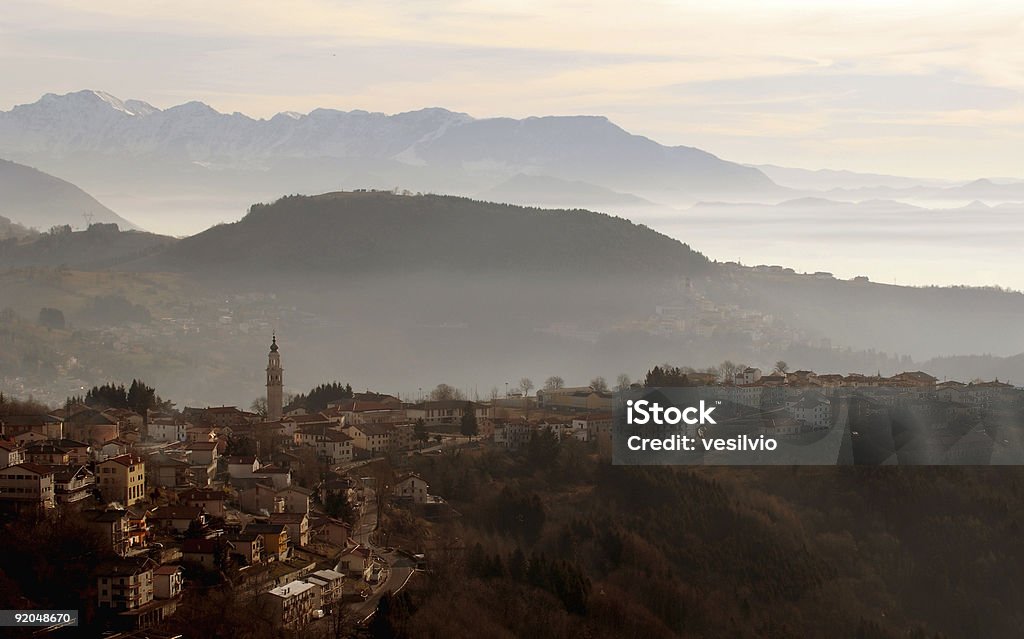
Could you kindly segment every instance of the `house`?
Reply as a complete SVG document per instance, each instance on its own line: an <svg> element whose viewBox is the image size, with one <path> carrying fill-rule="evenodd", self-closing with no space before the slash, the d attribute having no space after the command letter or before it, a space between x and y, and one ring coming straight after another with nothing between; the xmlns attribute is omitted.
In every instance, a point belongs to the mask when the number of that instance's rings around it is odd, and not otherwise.
<svg viewBox="0 0 1024 639"><path fill-rule="evenodd" d="M185 441L187 437L188 428L193 425L185 421L172 417L167 417L163 418L155 418L150 420L148 426L148 434L150 440L160 442L172 442Z"/></svg>
<svg viewBox="0 0 1024 639"><path fill-rule="evenodd" d="M415 473L409 473L398 480L395 486L395 496L401 499L411 500L413 503L420 504L427 503L429 495L428 494L429 485L421 476Z"/></svg>
<svg viewBox="0 0 1024 639"><path fill-rule="evenodd" d="M537 399L539 407L556 411L571 411L602 412L612 410L614 395L610 392L599 390L589 387L566 387L558 389L544 389L537 392Z"/></svg>
<svg viewBox="0 0 1024 639"><path fill-rule="evenodd" d="M64 437L65 422L61 418L45 414L32 414L28 415L0 415L0 431L6 439L15 439L19 436L30 432L38 435L42 435L42 439L59 439Z"/></svg>
<svg viewBox="0 0 1024 639"><path fill-rule="evenodd" d="M521 419L516 420L495 420L493 427L494 431L493 438L493 442L497 446L515 450L527 444L532 436L533 430L530 423Z"/></svg>
<svg viewBox="0 0 1024 639"><path fill-rule="evenodd" d="M124 408L110 408L102 411L103 415L118 423L121 428L122 432L129 430L137 431L143 428L145 420L142 415L132 410Z"/></svg>
<svg viewBox="0 0 1024 639"><path fill-rule="evenodd" d="M96 465L96 475L98 479L98 487L104 500L108 502L116 502L126 506L130 506L145 500L145 464L142 459L133 455L124 454L103 461Z"/></svg>
<svg viewBox="0 0 1024 639"><path fill-rule="evenodd" d="M85 409L67 418L65 430L68 437L95 445L118 438L122 433L118 421L94 409ZM63 435L54 438L63 438Z"/></svg>
<svg viewBox="0 0 1024 639"><path fill-rule="evenodd" d="M128 454L134 445L126 439L118 437L105 442L93 448L94 454L97 460L103 460L108 459L126 454Z"/></svg>
<svg viewBox="0 0 1024 639"><path fill-rule="evenodd" d="M284 504L283 512L300 513L307 513L310 511L311 499L313 491L297 486L289 486L278 491L277 496L283 498Z"/></svg>
<svg viewBox="0 0 1024 639"><path fill-rule="evenodd" d="M21 446L27 446L32 444L44 442L50 439L44 434L34 431L27 431L14 436L15 443Z"/></svg>
<svg viewBox="0 0 1024 639"><path fill-rule="evenodd" d="M797 401L788 404L787 408L794 419L809 430L816 430L827 429L831 424L831 406L830 402L814 391L803 394Z"/></svg>
<svg viewBox="0 0 1024 639"><path fill-rule="evenodd" d="M336 571L328 569L319 570L306 577L305 581L317 587L319 591L318 596L321 608L327 608L340 601L342 597L344 576L340 573Z"/></svg>
<svg viewBox="0 0 1024 639"><path fill-rule="evenodd" d="M259 534L263 537L263 546L268 560L282 560L287 559L290 555L290 541L287 527L283 524L259 523L250 523L243 532Z"/></svg>
<svg viewBox="0 0 1024 639"><path fill-rule="evenodd" d="M887 383L891 385L915 387L934 387L938 379L926 373L919 371L903 372L888 378Z"/></svg>
<svg viewBox="0 0 1024 639"><path fill-rule="evenodd" d="M758 368L748 367L743 370L736 373L732 381L737 385L742 385L753 384L759 381L762 376L762 371Z"/></svg>
<svg viewBox="0 0 1024 639"><path fill-rule="evenodd" d="M317 424L330 425L335 424L331 419L321 412L315 413L290 415L279 420L285 429L286 434L291 435L299 428L304 426Z"/></svg>
<svg viewBox="0 0 1024 639"><path fill-rule="evenodd" d="M158 452L149 456L146 461L146 466L149 483L155 486L172 488L189 485L191 477L190 465L182 459L171 456L163 452Z"/></svg>
<svg viewBox="0 0 1024 639"><path fill-rule="evenodd" d="M69 457L69 463L78 465L89 464L92 460L92 450L90 444L73 439L66 438L57 440L50 440L54 445L66 451Z"/></svg>
<svg viewBox="0 0 1024 639"><path fill-rule="evenodd" d="M133 507L125 511L128 519L128 536L130 548L139 548L147 546L151 530L148 520L148 512L145 508L137 507Z"/></svg>
<svg viewBox="0 0 1024 639"><path fill-rule="evenodd" d="M182 593L184 569L180 566L174 565L163 565L153 570L154 584L154 598L159 599L174 599Z"/></svg>
<svg viewBox="0 0 1024 639"><path fill-rule="evenodd" d="M218 490L207 490L195 488L179 494L179 501L183 504L194 507L199 507L203 509L212 517L223 518L226 512L225 505L227 497L225 492Z"/></svg>
<svg viewBox="0 0 1024 639"><path fill-rule="evenodd" d="M274 453L271 457L271 463L279 467L284 468L293 469L303 463L301 458L292 452L282 450Z"/></svg>
<svg viewBox="0 0 1024 639"><path fill-rule="evenodd" d="M353 446L367 451L374 455L384 454L389 450L391 445L390 440L391 430L387 424L361 424L349 425L345 427L345 433L351 437Z"/></svg>
<svg viewBox="0 0 1024 639"><path fill-rule="evenodd" d="M339 422L347 425L363 423L380 423L400 421L408 419L406 411L398 400L389 401L351 399L329 403L329 410L324 413Z"/></svg>
<svg viewBox="0 0 1024 639"><path fill-rule="evenodd" d="M95 474L84 465L71 464L54 468L55 500L57 504L62 506L75 504L91 499L94 495L96 484Z"/></svg>
<svg viewBox="0 0 1024 639"><path fill-rule="evenodd" d="M231 478L252 478L256 476L256 471L260 469L261 465L259 459L253 456L235 456L227 458L228 473Z"/></svg>
<svg viewBox="0 0 1024 639"><path fill-rule="evenodd" d="M101 511L87 511L83 513L86 526L97 533L113 552L122 557L126 555L129 548L129 519L126 511L118 509L110 509Z"/></svg>
<svg viewBox="0 0 1024 639"><path fill-rule="evenodd" d="M261 479L280 490L290 486L291 482L292 474L291 470L270 465L261 467L255 474L254 477Z"/></svg>
<svg viewBox="0 0 1024 639"><path fill-rule="evenodd" d="M100 565L97 570L97 598L99 607L121 611L139 610L154 600L154 589L153 572L157 564L149 558L134 558L108 562Z"/></svg>
<svg viewBox="0 0 1024 639"><path fill-rule="evenodd" d="M217 433L215 429L208 425L200 425L188 424L186 427L186 441L191 442L207 442L214 441L217 437Z"/></svg>
<svg viewBox="0 0 1024 639"><path fill-rule="evenodd" d="M815 384L817 375L814 371L806 370L798 370L798 371L785 372L786 378L786 383L795 386L806 386Z"/></svg>
<svg viewBox="0 0 1024 639"><path fill-rule="evenodd" d="M596 441L599 432L605 431L611 432L613 415L609 412L602 413L590 413L574 417L571 423L574 432L582 432L586 433L585 441Z"/></svg>
<svg viewBox="0 0 1024 639"><path fill-rule="evenodd" d="M25 448L20 444L12 440L0 439L0 468L19 464L25 462Z"/></svg>
<svg viewBox="0 0 1024 639"><path fill-rule="evenodd" d="M314 611L320 607L316 591L313 584L300 581L293 581L262 594L261 599L271 610L276 624L282 627L292 629L300 628L314 619Z"/></svg>
<svg viewBox="0 0 1024 639"><path fill-rule="evenodd" d="M178 505L160 506L150 511L146 517L155 530L169 534L183 534L188 531L190 527L205 527L208 523L208 516L205 510L200 506Z"/></svg>
<svg viewBox="0 0 1024 639"><path fill-rule="evenodd" d="M226 560L234 550L233 546L229 540L223 536L209 538L187 538L182 543L182 560L186 562L199 565L208 570L213 570L223 566Z"/></svg>
<svg viewBox="0 0 1024 639"><path fill-rule="evenodd" d="M310 519L310 538L313 543L320 542L328 543L340 547L344 547L352 533L352 529L350 525L341 520L325 516L321 516Z"/></svg>
<svg viewBox="0 0 1024 639"><path fill-rule="evenodd" d="M271 513L269 520L271 524L281 524L287 527L289 540L296 547L304 547L309 545L309 518L307 513L303 512L285 512L283 513Z"/></svg>
<svg viewBox="0 0 1024 639"><path fill-rule="evenodd" d="M429 427L436 426L455 426L460 424L462 418L466 411L475 410L475 403L465 400L442 400L438 401L428 401L413 406L406 410L407 417L411 420L423 419Z"/></svg>
<svg viewBox="0 0 1024 639"><path fill-rule="evenodd" d="M245 565L254 565L262 563L264 559L264 553L263 536L256 532L247 531L245 532L233 533L228 535L228 541L233 545L232 556L241 563Z"/></svg>
<svg viewBox="0 0 1024 639"><path fill-rule="evenodd" d="M278 494L278 490L272 486L261 483L255 483L252 487L239 492L239 503L242 510L249 513L263 513L284 512L285 506L285 497Z"/></svg>
<svg viewBox="0 0 1024 639"><path fill-rule="evenodd" d="M216 475L219 456L219 442L211 441L189 442L186 447L189 457L193 479L198 485L206 486L210 484Z"/></svg>
<svg viewBox="0 0 1024 639"><path fill-rule="evenodd" d="M355 483L353 479L345 476L340 476L334 473L329 473L327 478L324 479L317 487L320 503L326 504L330 498L337 495L341 495L348 499L353 497Z"/></svg>
<svg viewBox="0 0 1024 639"><path fill-rule="evenodd" d="M362 579L365 575L372 565L372 554L369 549L357 543L353 543L350 539L349 545L342 551L335 569L335 570L353 578Z"/></svg>
<svg viewBox="0 0 1024 639"><path fill-rule="evenodd" d="M30 462L45 465L66 465L70 463L70 456L68 451L62 448L58 447L47 441L48 442L33 443L26 447L25 452L25 459Z"/></svg>
<svg viewBox="0 0 1024 639"><path fill-rule="evenodd" d="M333 428L333 424L315 424L298 427L294 435L294 441L297 446L310 446L316 449L317 457L328 464L340 464L352 461L353 449L353 438L347 434Z"/></svg>
<svg viewBox="0 0 1024 639"><path fill-rule="evenodd" d="M47 509L55 507L54 472L48 467L27 462L14 465L0 469L0 508L15 511L20 511L28 509Z"/></svg>
<svg viewBox="0 0 1024 639"><path fill-rule="evenodd" d="M234 406L221 406L219 407L209 407L205 409L199 409L197 413L187 412L198 410L186 408L185 418L205 425L209 425L218 428L250 424L250 419L245 413Z"/></svg>
<svg viewBox="0 0 1024 639"><path fill-rule="evenodd" d="M218 446L218 442L195 441L197 442L187 442L186 449L189 451L191 463L198 465L205 465L216 464L219 457Z"/></svg>

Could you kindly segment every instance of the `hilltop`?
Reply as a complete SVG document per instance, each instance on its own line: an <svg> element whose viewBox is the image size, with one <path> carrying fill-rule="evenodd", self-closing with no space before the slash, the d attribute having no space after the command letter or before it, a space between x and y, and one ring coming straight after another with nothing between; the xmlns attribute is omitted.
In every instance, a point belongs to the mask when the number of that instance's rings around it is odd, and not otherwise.
<svg viewBox="0 0 1024 639"><path fill-rule="evenodd" d="M13 269L29 267L61 267L88 270L101 270L115 267L127 261L157 252L174 243L174 238L134 230L120 231L117 224L93 223L85 231L73 231L67 227L57 227L45 233L11 238L0 242L0 269Z"/></svg>
<svg viewBox="0 0 1024 639"><path fill-rule="evenodd" d="M459 197L432 195L399 195L382 192L339 192L313 196L289 196L270 204L258 204L238 223L220 225L176 243L153 260L141 263L147 267L189 272L210 269L254 275L260 272L357 274L412 273L436 271L476 275L493 274L596 278L626 275L686 276L707 273L712 267L708 259L685 244L622 218L583 210L549 210L477 201Z"/></svg>

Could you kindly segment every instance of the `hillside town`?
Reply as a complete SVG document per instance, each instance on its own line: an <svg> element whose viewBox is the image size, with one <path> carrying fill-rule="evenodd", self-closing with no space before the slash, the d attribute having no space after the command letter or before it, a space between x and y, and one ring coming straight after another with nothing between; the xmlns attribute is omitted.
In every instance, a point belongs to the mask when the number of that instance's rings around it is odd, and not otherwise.
<svg viewBox="0 0 1024 639"><path fill-rule="evenodd" d="M142 636L140 630L166 627L188 604L188 592L229 585L269 626L323 635L342 621L356 625L371 618L384 594L396 592L443 560L418 547L395 547L381 521L385 512L406 511L411 517L434 520L459 516L410 463L418 458L480 449L524 451L540 439L556 443L572 440L606 463L610 458L615 393L599 377L586 387L568 387L555 376L532 396L532 383L524 379L519 391L472 402L442 383L428 397L412 403L386 393L356 392L339 384L324 386L317 405L285 402L283 362L275 334L267 355L265 404L246 410L235 406L175 407L166 401L141 410L101 406L96 397L72 398L55 411L0 412L0 507L8 527L35 517L53 521L74 518L99 543L103 554L80 597L81 624L110 630L118 637ZM936 429L962 424L992 442L1003 440L999 430L987 426L1007 404L1020 408L1024 392L1001 381L945 382L918 370L890 376L792 371L781 361L773 371L730 365L715 373L656 366L641 385L622 380L616 392L652 387L712 387L716 397L740 407L773 414L770 431L777 436L798 436L831 427L835 421L834 400L853 389L862 400L861 412L924 405ZM129 393L146 395L147 388L136 382Z"/></svg>

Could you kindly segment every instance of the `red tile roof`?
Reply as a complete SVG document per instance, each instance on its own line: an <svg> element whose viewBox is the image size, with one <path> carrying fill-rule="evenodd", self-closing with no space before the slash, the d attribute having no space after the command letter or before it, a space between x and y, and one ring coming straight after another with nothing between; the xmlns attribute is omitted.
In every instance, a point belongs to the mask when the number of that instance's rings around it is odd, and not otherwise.
<svg viewBox="0 0 1024 639"><path fill-rule="evenodd" d="M8 470L16 468L20 468L42 476L52 475L53 471L49 467L29 462L15 465L3 470Z"/></svg>
<svg viewBox="0 0 1024 639"><path fill-rule="evenodd" d="M125 466L136 465L142 463L143 459L129 454L125 454L110 458L100 463L102 464L113 461Z"/></svg>

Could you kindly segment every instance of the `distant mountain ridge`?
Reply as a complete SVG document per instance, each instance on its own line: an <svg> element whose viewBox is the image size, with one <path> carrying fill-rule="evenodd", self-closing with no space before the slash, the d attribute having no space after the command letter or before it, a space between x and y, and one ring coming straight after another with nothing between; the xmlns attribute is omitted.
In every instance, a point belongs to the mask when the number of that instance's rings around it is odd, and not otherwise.
<svg viewBox="0 0 1024 639"><path fill-rule="evenodd" d="M612 189L652 188L696 194L784 192L759 170L720 159L706 151L684 146L666 146L626 131L600 116L565 116L475 119L467 114L432 108L392 115L320 108L305 114L285 112L268 119L255 119L240 113L225 114L197 101L162 110L142 101L120 99L100 91L81 91L64 95L47 94L34 103L0 112L0 136L10 157L42 166L67 168L67 174L99 179L103 175L84 163L97 157L127 171L130 178L173 180L169 167L191 167L231 173L258 172L263 183L273 182L280 194L309 188L314 192L340 188L345 180L364 180L351 186L383 186L472 194L521 173L538 174L568 180L581 180ZM289 166L302 164L306 182L287 175Z"/></svg>
<svg viewBox="0 0 1024 639"><path fill-rule="evenodd" d="M138 227L115 213L78 187L71 183L28 166L0 159L0 215L23 226L45 231L54 226L69 225L76 228L84 227L90 220L97 223L117 223L123 230L138 229Z"/></svg>
<svg viewBox="0 0 1024 639"><path fill-rule="evenodd" d="M479 198L489 201L532 206L567 208L586 208L599 210L604 207L611 206L616 207L620 206L637 207L655 206L655 203L632 194L619 192L599 186L576 180L566 180L544 176L517 174L508 180L478 194Z"/></svg>

